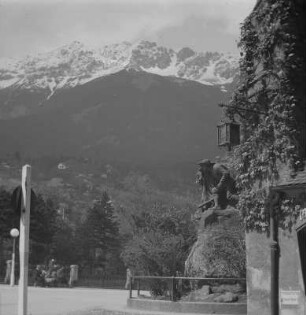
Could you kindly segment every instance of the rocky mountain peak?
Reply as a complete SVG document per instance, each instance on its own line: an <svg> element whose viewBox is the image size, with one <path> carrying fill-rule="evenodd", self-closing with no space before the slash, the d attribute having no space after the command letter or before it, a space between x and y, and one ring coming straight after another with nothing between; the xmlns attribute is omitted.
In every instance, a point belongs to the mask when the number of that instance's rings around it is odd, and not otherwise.
<svg viewBox="0 0 306 315"><path fill-rule="evenodd" d="M181 49L177 54L178 61L183 61L190 57L195 55L196 54L192 49L188 47L185 47Z"/></svg>
<svg viewBox="0 0 306 315"><path fill-rule="evenodd" d="M88 47L77 40L47 53L42 53L17 60L0 60L0 90L10 87L32 89L47 89L52 94L56 89L73 87L77 85L81 85L94 79L118 72L126 68L132 68L138 71L144 71L164 76L172 76L195 81L208 85L222 85L231 83L237 73L238 65L238 57L233 55L226 55L216 52L196 52L186 46L177 52L170 48L160 46L156 43L144 40L134 44L127 42L108 45L96 49Z"/></svg>

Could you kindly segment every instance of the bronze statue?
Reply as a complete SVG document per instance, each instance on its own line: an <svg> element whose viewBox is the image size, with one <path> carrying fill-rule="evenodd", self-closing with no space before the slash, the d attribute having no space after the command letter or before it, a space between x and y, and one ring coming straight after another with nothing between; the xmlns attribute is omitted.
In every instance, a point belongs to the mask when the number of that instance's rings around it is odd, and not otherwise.
<svg viewBox="0 0 306 315"><path fill-rule="evenodd" d="M238 201L238 197L236 188L235 181L231 175L227 167L222 164L217 163L213 163L206 159L199 161L198 165L200 166L196 176L197 178L197 183L202 186L202 194L201 203L199 206L203 211L206 209L216 209L220 210L224 209L229 205L234 207Z"/></svg>

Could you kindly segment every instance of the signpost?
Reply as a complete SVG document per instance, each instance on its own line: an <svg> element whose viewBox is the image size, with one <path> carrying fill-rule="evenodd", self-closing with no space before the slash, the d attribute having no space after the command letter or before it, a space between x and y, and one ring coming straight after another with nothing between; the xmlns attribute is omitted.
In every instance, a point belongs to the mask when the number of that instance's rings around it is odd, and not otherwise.
<svg viewBox="0 0 306 315"><path fill-rule="evenodd" d="M21 204L20 225L20 238L19 242L20 264L20 278L19 283L18 306L18 315L26 315L27 313L28 284L28 271L29 249L29 235L30 217L31 195L31 165L25 165L22 169L22 200Z"/></svg>

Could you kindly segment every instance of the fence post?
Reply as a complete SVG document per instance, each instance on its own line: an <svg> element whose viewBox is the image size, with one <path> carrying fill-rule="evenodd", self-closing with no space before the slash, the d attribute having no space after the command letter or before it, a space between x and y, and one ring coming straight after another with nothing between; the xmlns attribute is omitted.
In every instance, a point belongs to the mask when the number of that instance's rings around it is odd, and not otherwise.
<svg viewBox="0 0 306 315"><path fill-rule="evenodd" d="M140 292L140 279L138 279L137 282L137 295L139 298Z"/></svg>
<svg viewBox="0 0 306 315"><path fill-rule="evenodd" d="M174 293L175 289L175 276L173 276L171 280L171 301L174 301L175 299L175 293L174 295L175 291Z"/></svg>

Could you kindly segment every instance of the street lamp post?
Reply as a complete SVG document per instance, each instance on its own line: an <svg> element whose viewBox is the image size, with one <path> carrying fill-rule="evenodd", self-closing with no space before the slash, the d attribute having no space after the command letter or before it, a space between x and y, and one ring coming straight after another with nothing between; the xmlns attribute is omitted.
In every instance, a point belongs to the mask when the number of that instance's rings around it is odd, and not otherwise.
<svg viewBox="0 0 306 315"><path fill-rule="evenodd" d="M11 228L10 235L11 235L13 239L13 243L12 260L11 272L10 279L10 286L14 286L15 282L15 245L16 239L19 235L19 230L15 228L13 228L12 230Z"/></svg>

